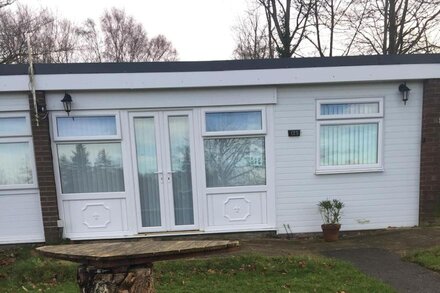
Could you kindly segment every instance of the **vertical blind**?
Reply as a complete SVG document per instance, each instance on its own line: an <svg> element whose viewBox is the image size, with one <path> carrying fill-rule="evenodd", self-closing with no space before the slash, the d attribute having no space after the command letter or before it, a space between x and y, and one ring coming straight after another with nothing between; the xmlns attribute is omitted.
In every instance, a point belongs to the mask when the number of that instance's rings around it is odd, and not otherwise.
<svg viewBox="0 0 440 293"><path fill-rule="evenodd" d="M251 130L262 130L262 115L261 111L243 111L241 112L216 112L206 113L206 131L209 132L228 131Z"/></svg>
<svg viewBox="0 0 440 293"><path fill-rule="evenodd" d="M378 163L378 131L379 127L378 123L365 123L361 124L347 124L321 125L320 130L320 166L326 166L350 165L373 164Z"/></svg>
<svg viewBox="0 0 440 293"><path fill-rule="evenodd" d="M20 134L25 135L23 134L27 134L29 127L26 121L26 117L4 117L0 118L0 137L3 136L15 136Z"/></svg>
<svg viewBox="0 0 440 293"><path fill-rule="evenodd" d="M57 117L57 132L59 137L72 137L91 136L95 136L116 135L117 133L116 119L115 116L91 116L89 117Z"/></svg>
<svg viewBox="0 0 440 293"><path fill-rule="evenodd" d="M31 184L33 183L31 162L30 157L30 152L32 151L28 142L13 142L9 143L0 143L0 185Z"/></svg>
<svg viewBox="0 0 440 293"><path fill-rule="evenodd" d="M134 123L136 150L136 155L138 170L138 175L140 198L142 225L144 227L150 227L161 226L160 196L159 189L158 167L157 156L154 117L141 117L134 119Z"/></svg>
<svg viewBox="0 0 440 293"><path fill-rule="evenodd" d="M122 155L120 143L73 143L71 144L60 144L57 146L62 190L63 193L82 193L105 192L117 192L124 191L124 183L122 161Z"/></svg>
<svg viewBox="0 0 440 293"><path fill-rule="evenodd" d="M255 137L231 138L227 137L225 138L210 138L204 140L206 180L207 187L249 186L250 185L264 185L266 181L265 150L265 137Z"/></svg>
<svg viewBox="0 0 440 293"><path fill-rule="evenodd" d="M171 116L168 118L169 128L170 152L174 207L175 225L190 225L194 224L193 197L192 185L191 164L189 136L189 125L188 116Z"/></svg>
<svg viewBox="0 0 440 293"><path fill-rule="evenodd" d="M379 102L369 102L367 103L349 103L327 104L321 104L320 109L320 115L345 115L368 114L372 114L379 113Z"/></svg>

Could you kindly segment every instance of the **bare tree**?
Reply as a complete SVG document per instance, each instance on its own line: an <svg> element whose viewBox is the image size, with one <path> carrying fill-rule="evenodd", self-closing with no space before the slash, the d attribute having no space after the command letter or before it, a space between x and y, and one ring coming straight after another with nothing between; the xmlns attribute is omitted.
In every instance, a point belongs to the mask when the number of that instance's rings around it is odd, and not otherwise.
<svg viewBox="0 0 440 293"><path fill-rule="evenodd" d="M0 9L9 5L10 5L16 1L14 0L0 0Z"/></svg>
<svg viewBox="0 0 440 293"><path fill-rule="evenodd" d="M178 56L177 51L173 46L171 42L163 35L157 35L157 36L149 40L147 44L147 52L145 60L148 61L174 61L178 60Z"/></svg>
<svg viewBox="0 0 440 293"><path fill-rule="evenodd" d="M359 33L359 29L365 18L367 8L363 5L356 5L360 0L315 0L311 13L310 22L310 34L305 35L321 57L339 55L349 55L353 44Z"/></svg>
<svg viewBox="0 0 440 293"><path fill-rule="evenodd" d="M307 28L309 24L309 19L314 4L314 0L257 0L260 5L264 8L268 19L268 23L273 24L273 30L269 28L269 37L273 42L279 57L282 58L290 58L298 49L300 45L305 38L307 32Z"/></svg>
<svg viewBox="0 0 440 293"><path fill-rule="evenodd" d="M75 51L75 31L76 29L70 21L57 19L52 13L44 9L36 11L24 6L17 6L16 10L8 9L2 9L0 12L0 27L3 27L0 31L0 63L26 63L28 58L27 36L30 38L35 61L48 63L61 62L71 62Z"/></svg>
<svg viewBox="0 0 440 293"><path fill-rule="evenodd" d="M79 48L82 61L87 62L103 62L102 49L103 51L103 44L100 33L96 25L95 21L89 18L84 22L83 26L79 28L77 32L79 36L80 42Z"/></svg>
<svg viewBox="0 0 440 293"><path fill-rule="evenodd" d="M359 31L359 37L356 43L356 47L359 53L394 54L430 53L440 51L440 0L379 0L373 1L361 0L361 4L365 5L366 1L368 2L369 11L366 20Z"/></svg>
<svg viewBox="0 0 440 293"><path fill-rule="evenodd" d="M255 8L250 8L245 12L245 16L239 19L239 23L233 28L235 35L236 47L233 52L233 57L236 59L259 59L270 58L271 54L271 49L269 40L268 24L261 16L257 7Z"/></svg>
<svg viewBox="0 0 440 293"><path fill-rule="evenodd" d="M114 8L105 12L100 21L100 29L98 30L94 21L89 18L78 32L82 38L82 57L85 61L102 62L106 61L113 62L161 61L169 61L177 59L177 52L174 48L171 42L167 40L165 36L159 35L151 39L149 39L143 26L132 17L127 15L124 10Z"/></svg>

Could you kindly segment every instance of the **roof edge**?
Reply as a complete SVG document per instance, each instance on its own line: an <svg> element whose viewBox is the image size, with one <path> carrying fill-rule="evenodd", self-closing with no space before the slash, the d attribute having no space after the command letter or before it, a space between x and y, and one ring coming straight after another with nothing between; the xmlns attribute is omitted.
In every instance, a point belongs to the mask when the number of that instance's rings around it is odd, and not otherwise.
<svg viewBox="0 0 440 293"><path fill-rule="evenodd" d="M351 56L327 57L316 57L273 59L233 60L209 61L189 61L155 62L109 63L70 63L34 64L35 73L44 75L57 74L86 74L117 73L178 72L200 72L250 70L273 69L333 67L352 66L385 65L412 64L435 64L440 63L440 54L416 54L412 55L373 55ZM0 76L5 75L24 75L28 74L28 64L0 64Z"/></svg>

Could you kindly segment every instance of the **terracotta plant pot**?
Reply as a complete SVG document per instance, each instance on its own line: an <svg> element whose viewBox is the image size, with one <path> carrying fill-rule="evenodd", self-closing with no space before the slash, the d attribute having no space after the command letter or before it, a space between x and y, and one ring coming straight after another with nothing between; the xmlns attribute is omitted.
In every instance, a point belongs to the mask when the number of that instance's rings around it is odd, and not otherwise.
<svg viewBox="0 0 440 293"><path fill-rule="evenodd" d="M341 225L339 224L322 224L321 226L323 233L324 240L328 242L337 241L339 238L339 232Z"/></svg>

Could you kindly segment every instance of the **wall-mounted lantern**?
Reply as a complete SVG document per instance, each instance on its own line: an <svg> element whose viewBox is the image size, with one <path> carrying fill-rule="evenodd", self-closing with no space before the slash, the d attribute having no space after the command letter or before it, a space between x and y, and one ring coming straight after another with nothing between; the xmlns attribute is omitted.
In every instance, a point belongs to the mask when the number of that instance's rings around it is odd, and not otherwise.
<svg viewBox="0 0 440 293"><path fill-rule="evenodd" d="M68 115L69 116L71 111L72 97L66 92L63 99L61 101L63 104L64 110Z"/></svg>
<svg viewBox="0 0 440 293"><path fill-rule="evenodd" d="M406 83L403 83L399 85L399 92L401 92L402 96L402 100L406 106L406 104L409 98L409 93L411 89L407 87Z"/></svg>

